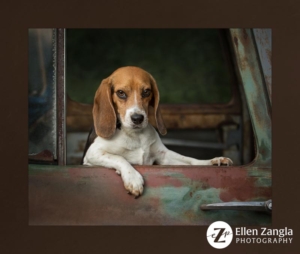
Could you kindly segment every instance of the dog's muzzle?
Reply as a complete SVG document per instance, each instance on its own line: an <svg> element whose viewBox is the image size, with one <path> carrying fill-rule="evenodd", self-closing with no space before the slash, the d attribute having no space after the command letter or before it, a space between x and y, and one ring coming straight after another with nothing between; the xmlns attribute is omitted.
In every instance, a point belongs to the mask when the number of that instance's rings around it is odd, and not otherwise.
<svg viewBox="0 0 300 254"><path fill-rule="evenodd" d="M131 118L131 119L133 123L139 125L137 124L141 124L144 120L144 116L141 114L136 114L136 113L132 115Z"/></svg>

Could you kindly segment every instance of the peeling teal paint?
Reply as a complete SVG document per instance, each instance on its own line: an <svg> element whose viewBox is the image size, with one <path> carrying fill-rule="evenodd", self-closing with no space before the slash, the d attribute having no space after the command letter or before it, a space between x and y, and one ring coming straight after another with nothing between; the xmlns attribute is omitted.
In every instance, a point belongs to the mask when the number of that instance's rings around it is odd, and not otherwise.
<svg viewBox="0 0 300 254"><path fill-rule="evenodd" d="M264 79L264 76L260 68L259 56L258 55L255 46L255 41L251 29L230 29L233 46L236 57L237 65L244 89L253 128L256 140L257 158L256 156L254 165L250 165L253 166L266 167L271 168L272 148L271 137L271 118L270 114L271 110L270 100L268 98L267 90Z"/></svg>

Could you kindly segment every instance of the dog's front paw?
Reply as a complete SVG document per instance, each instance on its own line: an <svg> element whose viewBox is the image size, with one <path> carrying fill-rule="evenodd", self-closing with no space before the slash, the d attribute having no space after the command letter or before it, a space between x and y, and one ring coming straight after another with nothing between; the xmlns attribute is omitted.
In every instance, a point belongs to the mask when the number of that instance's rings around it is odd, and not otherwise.
<svg viewBox="0 0 300 254"><path fill-rule="evenodd" d="M226 157L218 157L211 159L211 165L218 165L218 166L222 165L226 165L228 166L233 165L233 164L232 160Z"/></svg>
<svg viewBox="0 0 300 254"><path fill-rule="evenodd" d="M130 193L136 196L137 197L141 195L143 191L143 186L144 182L143 178L139 172L132 168L132 169L125 170L121 173L122 181L123 179L125 189Z"/></svg>

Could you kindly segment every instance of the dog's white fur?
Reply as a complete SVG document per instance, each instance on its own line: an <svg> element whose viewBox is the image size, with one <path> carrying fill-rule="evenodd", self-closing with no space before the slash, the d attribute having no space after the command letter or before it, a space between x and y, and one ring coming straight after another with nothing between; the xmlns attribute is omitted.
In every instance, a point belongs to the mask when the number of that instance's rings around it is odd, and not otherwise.
<svg viewBox="0 0 300 254"><path fill-rule="evenodd" d="M142 105L137 90L132 89L131 95L133 101L131 106L125 109L123 114L116 112L117 117L121 123L121 129L116 129L113 134L109 138L98 135L87 151L83 163L85 165L97 165L115 169L117 173L121 175L125 187L127 191L137 196L142 195L144 182L141 174L131 164L144 165L150 165L154 164L163 165L220 165L222 164L231 165L232 161L228 158L220 157L208 160L199 160L181 155L170 150L165 147L156 131L152 125L148 124L148 113ZM144 116L143 122L139 124L134 124L131 119L131 116L136 113ZM136 71L144 71L138 68L133 67L126 67L116 70L126 72L132 68ZM114 103L116 108L119 104ZM94 114L94 122L96 117ZM95 101L97 96L96 92Z"/></svg>

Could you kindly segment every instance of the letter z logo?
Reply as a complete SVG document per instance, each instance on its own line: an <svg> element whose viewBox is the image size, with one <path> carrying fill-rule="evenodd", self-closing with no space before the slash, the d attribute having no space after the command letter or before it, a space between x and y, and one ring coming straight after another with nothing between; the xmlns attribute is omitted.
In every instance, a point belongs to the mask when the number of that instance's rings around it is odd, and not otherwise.
<svg viewBox="0 0 300 254"><path fill-rule="evenodd" d="M225 228L214 228L214 230L219 230L219 232L214 241L216 243L224 243L225 241L226 240L220 241L219 240L223 234L223 233L225 230Z"/></svg>
<svg viewBox="0 0 300 254"><path fill-rule="evenodd" d="M208 227L207 232L207 239L210 245L215 248L220 249L226 248L231 242L233 237L233 232L230 226L226 223L222 221L218 221L213 223Z"/></svg>

